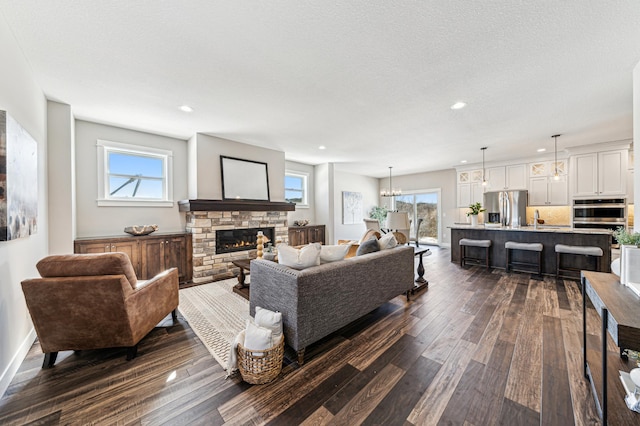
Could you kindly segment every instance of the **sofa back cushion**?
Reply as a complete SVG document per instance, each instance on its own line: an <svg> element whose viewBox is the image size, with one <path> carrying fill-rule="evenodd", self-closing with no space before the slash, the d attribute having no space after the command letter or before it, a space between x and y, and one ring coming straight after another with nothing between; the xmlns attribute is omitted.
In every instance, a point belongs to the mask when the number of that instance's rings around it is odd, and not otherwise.
<svg viewBox="0 0 640 426"><path fill-rule="evenodd" d="M347 244L343 245L322 245L320 253L320 264L327 263L343 260L345 258L351 247L351 244Z"/></svg>
<svg viewBox="0 0 640 426"><path fill-rule="evenodd" d="M321 244L317 243L311 243L299 249L283 244L278 245L278 262L285 266L300 270L313 266L320 265L320 260Z"/></svg>
<svg viewBox="0 0 640 426"><path fill-rule="evenodd" d="M125 275L132 288L136 287L137 279L132 265L128 256L123 253L116 252L112 253L80 254L56 255L48 256L39 261L36 266L42 278L57 277L91 276L106 275Z"/></svg>
<svg viewBox="0 0 640 426"><path fill-rule="evenodd" d="M398 244L398 242L395 237L394 233L390 232L388 233L383 235L378 241L379 246L380 250L382 250L396 247Z"/></svg>
<svg viewBox="0 0 640 426"><path fill-rule="evenodd" d="M358 256L375 252L380 250L379 244L377 239L373 238L366 241L362 242L357 250L356 255L357 256Z"/></svg>

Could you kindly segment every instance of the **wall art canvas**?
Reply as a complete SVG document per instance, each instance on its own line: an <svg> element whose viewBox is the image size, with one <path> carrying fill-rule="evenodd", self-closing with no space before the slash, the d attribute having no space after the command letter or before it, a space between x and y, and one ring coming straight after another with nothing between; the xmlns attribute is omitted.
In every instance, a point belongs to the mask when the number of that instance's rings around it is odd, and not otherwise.
<svg viewBox="0 0 640 426"><path fill-rule="evenodd" d="M343 219L342 224L356 224L363 223L363 197L362 193L358 192L353 192L343 191Z"/></svg>
<svg viewBox="0 0 640 426"><path fill-rule="evenodd" d="M0 241L6 241L26 237L36 233L37 229L38 188L37 167L37 143L26 130L5 111L0 111Z"/></svg>

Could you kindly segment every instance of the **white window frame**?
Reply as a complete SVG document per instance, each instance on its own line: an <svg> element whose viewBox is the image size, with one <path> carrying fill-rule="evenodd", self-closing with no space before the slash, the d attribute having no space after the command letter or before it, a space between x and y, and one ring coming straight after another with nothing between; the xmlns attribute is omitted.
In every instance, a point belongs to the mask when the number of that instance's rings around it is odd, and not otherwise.
<svg viewBox="0 0 640 426"><path fill-rule="evenodd" d="M285 170L285 181L287 176L295 177L298 178L302 178L303 182L303 195L301 203L296 203L296 208L309 208L309 203L308 199L309 195L309 174L305 172L289 170ZM286 196L286 184L285 186L285 198Z"/></svg>
<svg viewBox="0 0 640 426"><path fill-rule="evenodd" d="M121 206L158 207L173 207L173 152L168 150L103 140L97 140L96 146L97 150L98 195L97 202L97 206ZM115 152L132 155L138 155L163 159L163 200L138 198L126 199L118 197L111 197L109 193L108 160L110 152Z"/></svg>

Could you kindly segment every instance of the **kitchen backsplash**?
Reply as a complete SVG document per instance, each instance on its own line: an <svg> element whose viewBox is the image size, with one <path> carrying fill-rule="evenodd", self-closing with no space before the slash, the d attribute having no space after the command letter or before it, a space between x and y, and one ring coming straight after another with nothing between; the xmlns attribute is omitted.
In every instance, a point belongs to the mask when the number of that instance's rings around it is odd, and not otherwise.
<svg viewBox="0 0 640 426"><path fill-rule="evenodd" d="M527 224L533 224L534 218L535 210L539 210L539 218L543 220L545 225L564 225L571 226L571 207L567 206L554 206L546 207L539 206L535 207L526 207Z"/></svg>

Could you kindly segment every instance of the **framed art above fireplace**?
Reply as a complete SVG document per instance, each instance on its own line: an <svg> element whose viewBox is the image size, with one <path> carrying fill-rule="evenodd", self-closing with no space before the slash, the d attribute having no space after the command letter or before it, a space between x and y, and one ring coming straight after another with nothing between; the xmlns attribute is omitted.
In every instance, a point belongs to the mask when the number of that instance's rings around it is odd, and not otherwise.
<svg viewBox="0 0 640 426"><path fill-rule="evenodd" d="M270 201L269 193L268 172L267 163L224 156L220 156L222 179L222 194L223 200L239 200Z"/></svg>

